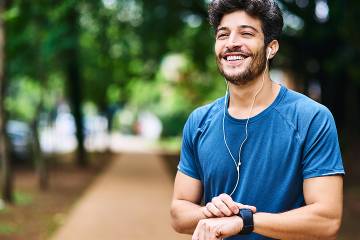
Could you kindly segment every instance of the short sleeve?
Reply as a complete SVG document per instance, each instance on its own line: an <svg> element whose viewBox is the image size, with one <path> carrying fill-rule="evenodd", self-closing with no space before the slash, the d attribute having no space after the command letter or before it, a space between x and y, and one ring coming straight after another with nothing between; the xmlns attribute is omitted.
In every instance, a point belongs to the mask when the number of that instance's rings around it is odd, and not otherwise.
<svg viewBox="0 0 360 240"><path fill-rule="evenodd" d="M196 163L195 148L194 150L193 136L195 135L197 127L195 125L195 119L194 113L192 113L185 124L183 131L182 144L181 148L180 161L178 166L178 170L183 173L191 177L198 179L200 179L199 169L198 168Z"/></svg>
<svg viewBox="0 0 360 240"><path fill-rule="evenodd" d="M315 177L333 175L341 175L345 174L339 145L337 132L334 120L332 115L328 109L324 107L322 107L311 120L304 144L303 165L303 178L305 179Z"/></svg>

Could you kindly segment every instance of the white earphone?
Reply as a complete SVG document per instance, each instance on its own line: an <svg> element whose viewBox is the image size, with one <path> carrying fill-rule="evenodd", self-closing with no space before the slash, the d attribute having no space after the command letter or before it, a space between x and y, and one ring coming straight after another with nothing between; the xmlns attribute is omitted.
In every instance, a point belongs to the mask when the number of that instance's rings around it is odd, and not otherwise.
<svg viewBox="0 0 360 240"><path fill-rule="evenodd" d="M225 78L225 81L227 85L224 102L224 109L222 122L223 132L224 142L229 154L231 157L235 165L237 173L237 180L235 185L231 193L230 192L230 196L232 196L237 188L239 183L240 173L241 158L241 154L243 146L247 140L248 138L248 127L249 119L250 119L257 95L259 94L262 89L264 85L265 77L266 70L268 69L268 63L272 50L269 46L267 50L266 66L263 73L262 85L261 86L257 91L254 96L250 111L246 122L245 129L245 137L241 144L240 144L237 162L231 151L227 143L225 131L225 113L228 106L228 99L230 94L229 91L229 87L228 83Z"/></svg>
<svg viewBox="0 0 360 240"><path fill-rule="evenodd" d="M267 59L268 61L272 52L272 50L269 46L267 49L268 50L267 53L268 51L267 55Z"/></svg>

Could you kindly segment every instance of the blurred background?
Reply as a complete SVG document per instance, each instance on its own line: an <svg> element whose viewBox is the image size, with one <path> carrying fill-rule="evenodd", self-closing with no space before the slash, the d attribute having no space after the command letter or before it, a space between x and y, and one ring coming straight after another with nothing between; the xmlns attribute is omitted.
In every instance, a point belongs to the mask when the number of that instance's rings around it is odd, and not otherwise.
<svg viewBox="0 0 360 240"><path fill-rule="evenodd" d="M141 160L154 153L161 160L171 186L178 159L182 129L189 113L195 108L222 96L225 90L224 81L218 73L213 51L214 36L207 19L207 0L73 0L51 1L0 0L0 146L1 168L0 239L48 239L62 226L70 209L99 173L103 172L112 160L119 158L126 152L142 152ZM278 0L284 14L285 25L279 52L274 60L271 72L272 79L305 94L328 107L336 120L346 173L344 222L340 239L360 239L360 126L360 42L359 19L360 2L356 0Z"/></svg>

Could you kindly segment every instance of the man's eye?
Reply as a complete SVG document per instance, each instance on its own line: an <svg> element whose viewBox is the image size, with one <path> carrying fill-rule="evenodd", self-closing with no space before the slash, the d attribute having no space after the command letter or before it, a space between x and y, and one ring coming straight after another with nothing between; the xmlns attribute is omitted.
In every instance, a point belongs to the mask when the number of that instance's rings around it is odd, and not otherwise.
<svg viewBox="0 0 360 240"><path fill-rule="evenodd" d="M222 34L218 34L217 38L219 39L223 39L223 38L227 37L227 34L223 33Z"/></svg>
<svg viewBox="0 0 360 240"><path fill-rule="evenodd" d="M243 32L242 35L247 36L254 36L254 34L250 32Z"/></svg>

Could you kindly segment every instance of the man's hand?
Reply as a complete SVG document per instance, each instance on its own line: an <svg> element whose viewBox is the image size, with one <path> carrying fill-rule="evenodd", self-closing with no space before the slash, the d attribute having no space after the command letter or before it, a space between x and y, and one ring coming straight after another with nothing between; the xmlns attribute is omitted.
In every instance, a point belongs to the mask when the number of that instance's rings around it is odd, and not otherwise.
<svg viewBox="0 0 360 240"><path fill-rule="evenodd" d="M233 200L230 196L224 193L216 197L214 197L211 202L208 202L205 207L201 208L204 215L208 218L231 216L236 215L239 213L239 209L243 208L247 208L252 210L254 214L256 211L256 207L242 204L234 201Z"/></svg>
<svg viewBox="0 0 360 240"><path fill-rule="evenodd" d="M243 227L243 222L241 218L237 216L233 216L229 217L217 218L206 219L200 220L192 236L192 240L220 240L226 237L230 237L239 233Z"/></svg>

